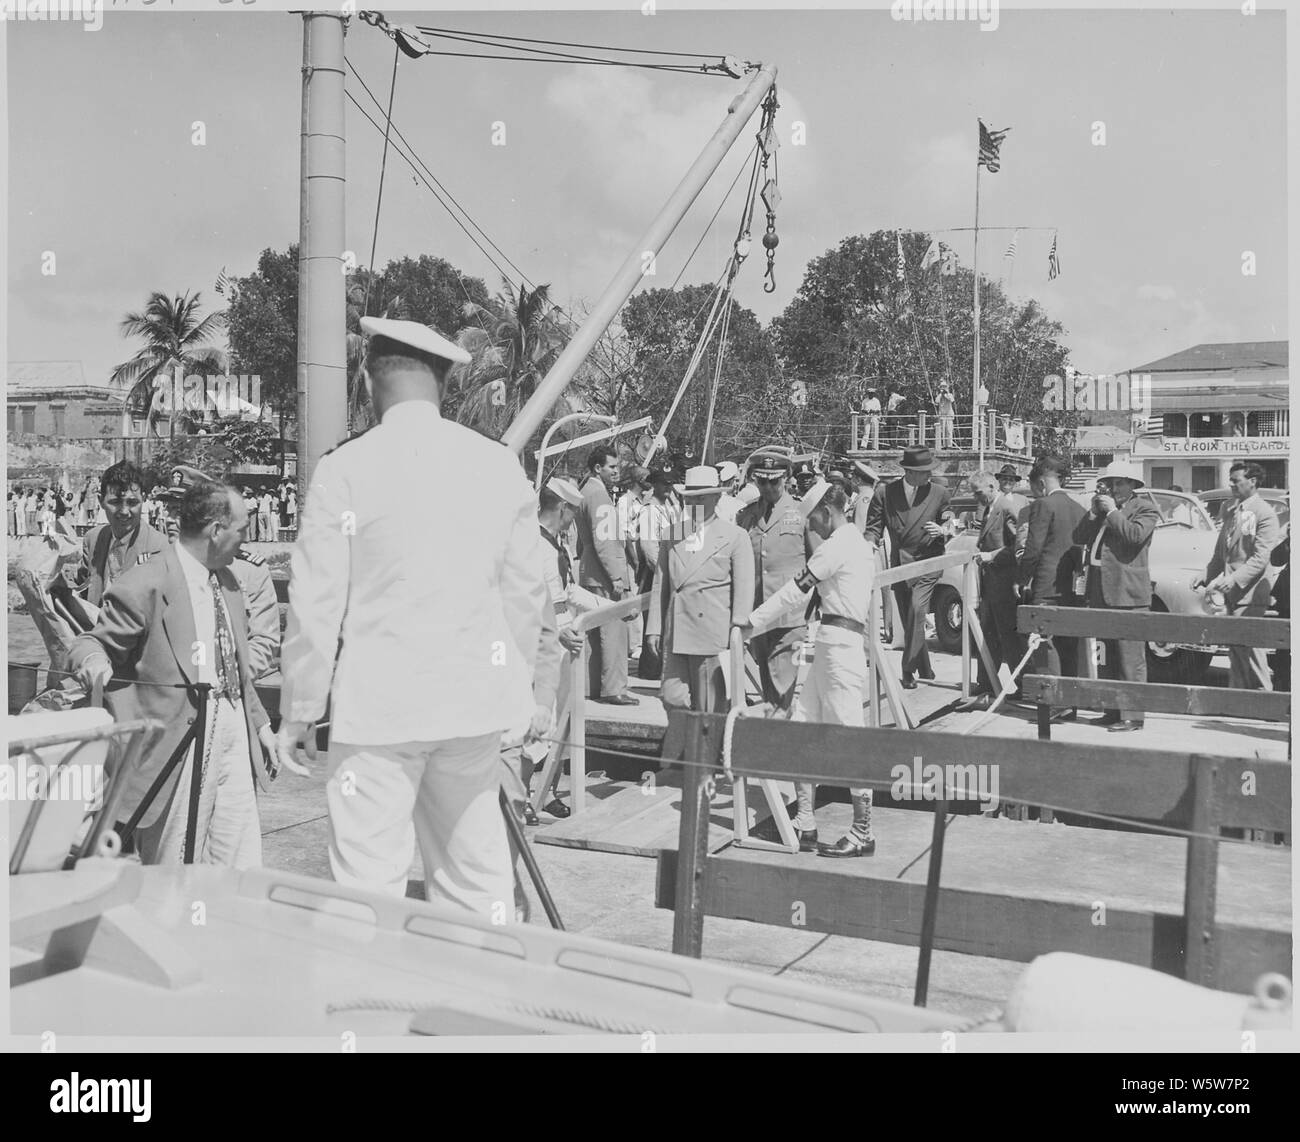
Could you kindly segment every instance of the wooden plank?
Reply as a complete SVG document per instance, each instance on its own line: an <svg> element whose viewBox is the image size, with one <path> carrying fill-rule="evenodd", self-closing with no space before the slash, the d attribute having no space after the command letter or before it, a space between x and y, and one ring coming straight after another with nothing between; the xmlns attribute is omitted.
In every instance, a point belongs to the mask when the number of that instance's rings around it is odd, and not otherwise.
<svg viewBox="0 0 1300 1142"><path fill-rule="evenodd" d="M902 565L878 572L873 579L873 589L881 589L922 576L939 572L971 562L976 556L976 552L955 552Z"/></svg>
<svg viewBox="0 0 1300 1142"><path fill-rule="evenodd" d="M1289 620L1275 618L1220 616L1078 607L1020 606L1017 610L1017 629L1023 633L1150 641L1197 646L1247 646L1271 649L1289 649Z"/></svg>
<svg viewBox="0 0 1300 1142"><path fill-rule="evenodd" d="M960 888L942 888L933 943L936 949L1021 962L1058 950L1116 960L1182 975L1184 958L1182 916L1169 909L1108 905L1100 925L1095 901L1048 899L1021 892L1014 896ZM803 863L772 869L730 850L710 859L713 868L702 898L705 915L790 927L792 901L800 901L801 929L918 947L925 894L923 883L857 876L842 870L829 862L804 857ZM1259 975L1268 971L1291 972L1292 938L1289 928L1236 922L1218 926L1219 964L1211 987L1249 993ZM677 853L665 852L659 858L655 900L659 907L671 907L677 885Z"/></svg>
<svg viewBox="0 0 1300 1142"><path fill-rule="evenodd" d="M694 723L688 737L684 770L681 820L679 836L672 947L675 954L700 958L702 954L705 873L708 859L706 848L711 780L701 764L707 755L703 724Z"/></svg>
<svg viewBox="0 0 1300 1142"><path fill-rule="evenodd" d="M1135 708L1151 713L1229 717L1279 721L1289 721L1290 693L1179 685L1030 675L1024 678L1024 691L1027 700L1058 707L1109 708Z"/></svg>
<svg viewBox="0 0 1300 1142"><path fill-rule="evenodd" d="M1205 835L1189 837L1187 845L1184 910L1185 934L1185 978L1190 982L1212 987L1217 974L1217 939L1215 924L1219 844ZM1216 800L1217 764L1214 758L1196 757L1193 764L1192 811L1191 832L1212 835L1218 817Z"/></svg>
<svg viewBox="0 0 1300 1142"><path fill-rule="evenodd" d="M1184 826L1191 818L1189 754L1183 753L935 732L919 733L896 729L862 728L771 720L740 719L733 734L733 769L737 773L791 780L810 780L830 785L886 787L898 780L896 770L912 773L914 757L921 756L923 765L955 766L968 781L979 773L969 766L996 766L1000 797L1005 800ZM1230 788L1235 782L1252 790L1252 794L1226 800L1220 826L1290 830L1291 768L1288 762L1254 758L1221 758L1221 783ZM718 715L673 711L669 718L698 719L704 725L708 759L716 765L725 718Z"/></svg>

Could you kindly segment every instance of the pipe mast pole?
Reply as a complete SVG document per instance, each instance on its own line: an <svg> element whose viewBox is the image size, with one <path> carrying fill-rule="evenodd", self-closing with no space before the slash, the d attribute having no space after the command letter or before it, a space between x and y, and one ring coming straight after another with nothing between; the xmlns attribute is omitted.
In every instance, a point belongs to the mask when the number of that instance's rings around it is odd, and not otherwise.
<svg viewBox="0 0 1300 1142"><path fill-rule="evenodd" d="M297 473L300 500L304 500L315 467L322 454L345 438L347 421L347 374L345 312L345 151L344 38L346 17L336 13L312 10L304 13L302 94L297 391L299 453Z"/></svg>
<svg viewBox="0 0 1300 1142"><path fill-rule="evenodd" d="M635 248L631 252L554 365L501 439L515 453L519 455L615 316L647 274L648 269L763 100L776 79L777 67L763 64L728 109L727 118L723 121Z"/></svg>

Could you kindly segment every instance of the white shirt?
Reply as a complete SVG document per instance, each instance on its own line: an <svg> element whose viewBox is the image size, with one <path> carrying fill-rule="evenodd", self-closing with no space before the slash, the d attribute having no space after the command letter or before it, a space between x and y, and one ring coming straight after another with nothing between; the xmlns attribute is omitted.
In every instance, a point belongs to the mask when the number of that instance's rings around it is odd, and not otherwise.
<svg viewBox="0 0 1300 1142"><path fill-rule="evenodd" d="M205 567L178 541L173 548L183 571L193 615L196 643L192 650L190 662L198 672L197 682L216 685L217 679L216 657L217 653L213 593L210 578L211 572Z"/></svg>
<svg viewBox="0 0 1300 1142"><path fill-rule="evenodd" d="M432 402L413 400L394 405L376 427L320 458L302 506L298 541L292 556L290 604L282 653L282 709L287 720L310 723L323 716L327 699L332 697L332 740L361 745L382 745L496 734L526 725L533 711L532 675L547 596L535 496L516 458L499 444L442 417Z"/></svg>
<svg viewBox="0 0 1300 1142"><path fill-rule="evenodd" d="M818 580L817 589L821 599L823 613L837 615L866 624L872 585L875 573L874 560L871 550L861 532L850 522L837 528L812 554L808 561L808 571Z"/></svg>
<svg viewBox="0 0 1300 1142"><path fill-rule="evenodd" d="M716 508L716 516L729 522L734 523L737 515L743 503L739 498L728 493L724 493L719 498Z"/></svg>

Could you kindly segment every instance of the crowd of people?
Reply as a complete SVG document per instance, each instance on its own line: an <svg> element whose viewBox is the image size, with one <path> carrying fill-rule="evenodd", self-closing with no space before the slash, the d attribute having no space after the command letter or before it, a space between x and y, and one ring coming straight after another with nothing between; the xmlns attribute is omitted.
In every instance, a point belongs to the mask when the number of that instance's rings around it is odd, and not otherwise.
<svg viewBox="0 0 1300 1142"><path fill-rule="evenodd" d="M182 466L153 498L133 466L117 464L102 477L103 522L81 544L66 666L88 692L100 685L116 718L157 717L168 730L130 779L116 830L146 862L204 861L248 868L262 859L256 792L284 769L309 773L319 724L330 719L328 865L338 882L401 896L418 846L428 894L495 917L525 912L499 797L525 820L568 814L562 798L531 787L551 747L564 660L590 647L589 697L634 706L629 671L660 680L664 706L719 711L727 701L723 661L736 632L752 653L767 713L860 727L876 574L937 556L963 527L977 536L981 625L998 671L1023 665L1014 611L1025 602L1135 609L1151 606L1147 553L1156 522L1135 468L1113 464L1088 509L1064 491L1066 461L1043 456L1028 473L1028 497L1014 466L969 478L977 509L963 521L929 448L905 446L893 481L861 461L822 466L817 456L764 447L741 464L696 465L679 474L623 464L608 445L592 450L582 480L553 476L535 493L512 454L438 412L448 372L465 351L422 324L364 317L368 345L363 376L379 422L317 462L292 555L289 605L283 640L270 572L244 544L297 518L290 487L258 495ZM1276 539L1276 518L1254 491L1263 473L1250 463L1233 470L1234 493L1204 585L1229 613L1262 614L1260 578ZM799 784L795 822L801 850L834 859L874 854L871 789L852 789L853 825L834 843L819 842L813 786ZM894 585L902 641L901 687L935 678L925 641L935 573ZM1124 679L1145 679L1143 644L1121 641L1107 650L1104 670ZM1077 646L1059 637L1038 648L1033 673L1077 673ZM278 657L282 682L277 735L253 683ZM644 619L635 604L583 634L577 616L649 593ZM1246 650L1233 656L1233 685L1270 685ZM982 665L969 708L987 704L1004 684ZM1117 733L1141 728L1141 711L1113 710L1099 721ZM160 504L159 528L148 521L148 499Z"/></svg>

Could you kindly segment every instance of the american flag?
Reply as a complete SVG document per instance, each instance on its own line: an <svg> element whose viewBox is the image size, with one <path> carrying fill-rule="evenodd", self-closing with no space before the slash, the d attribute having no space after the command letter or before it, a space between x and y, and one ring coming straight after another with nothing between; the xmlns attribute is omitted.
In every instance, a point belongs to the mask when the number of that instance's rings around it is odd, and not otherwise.
<svg viewBox="0 0 1300 1142"><path fill-rule="evenodd" d="M1133 416L1135 432L1141 436L1163 435L1164 425L1164 418L1162 413L1148 416L1138 413Z"/></svg>
<svg viewBox="0 0 1300 1142"><path fill-rule="evenodd" d="M1054 234L1049 256L1049 281L1055 279L1060 273L1060 264L1057 252L1057 236Z"/></svg>
<svg viewBox="0 0 1300 1142"><path fill-rule="evenodd" d="M905 279L905 262L903 250L901 243L901 235L896 231L897 265L897 280L902 283Z"/></svg>
<svg viewBox="0 0 1300 1142"><path fill-rule="evenodd" d="M936 239L931 241L923 257L921 264L921 269L924 270L935 264L939 263L940 259L940 245Z"/></svg>
<svg viewBox="0 0 1300 1142"><path fill-rule="evenodd" d="M978 120L979 128L979 150L978 165L986 168L992 173L997 173L1000 168L999 150L1005 136L1009 132L1009 128L998 131L991 131L983 124L982 120Z"/></svg>
<svg viewBox="0 0 1300 1142"><path fill-rule="evenodd" d="M1019 231L1018 228L1014 233L1011 241L1003 257L1009 259L1014 259L1016 255Z"/></svg>

